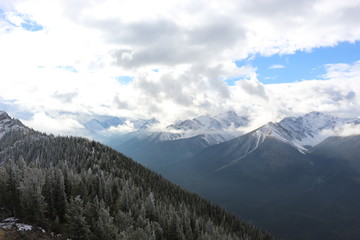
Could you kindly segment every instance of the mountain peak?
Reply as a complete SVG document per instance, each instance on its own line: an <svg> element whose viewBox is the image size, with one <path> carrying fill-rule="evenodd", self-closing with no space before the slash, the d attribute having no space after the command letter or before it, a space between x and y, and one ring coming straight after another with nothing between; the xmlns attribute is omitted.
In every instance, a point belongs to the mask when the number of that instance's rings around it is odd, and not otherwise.
<svg viewBox="0 0 360 240"><path fill-rule="evenodd" d="M11 130L25 128L25 127L18 119L14 119L9 116L6 112L0 110L0 138L7 132Z"/></svg>
<svg viewBox="0 0 360 240"><path fill-rule="evenodd" d="M195 118L182 121L178 121L168 126L167 129L173 129L187 131L192 130L190 131L206 130L204 131L212 130L210 131L219 130L225 130L229 128L229 127L233 127L237 128L248 125L249 121L247 117L239 117L237 113L233 111L228 111L226 112L215 116L203 115L199 116Z"/></svg>
<svg viewBox="0 0 360 240"><path fill-rule="evenodd" d="M0 110L0 118L4 117L9 118L10 118L8 114L4 111Z"/></svg>
<svg viewBox="0 0 360 240"><path fill-rule="evenodd" d="M309 146L314 146L316 145L328 137L325 133L327 131L331 131L344 124L351 123L356 123L356 119L340 118L329 115L319 112L311 112L303 116L295 117L288 117L284 119L277 123L273 123L271 122L258 129L262 134L276 138L279 140L286 142L292 145L298 149L302 152Z"/></svg>

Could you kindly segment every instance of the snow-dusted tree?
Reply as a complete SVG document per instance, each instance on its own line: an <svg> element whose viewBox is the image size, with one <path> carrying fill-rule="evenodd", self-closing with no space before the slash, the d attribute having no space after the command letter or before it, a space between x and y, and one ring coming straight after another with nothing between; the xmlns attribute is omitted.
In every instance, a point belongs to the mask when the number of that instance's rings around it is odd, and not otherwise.
<svg viewBox="0 0 360 240"><path fill-rule="evenodd" d="M100 239L105 240L112 240L116 238L116 232L114 224L114 218L110 215L109 210L109 209L105 207L105 205L104 201L101 201L98 214L98 219L95 226L96 231L95 235Z"/></svg>
<svg viewBox="0 0 360 240"><path fill-rule="evenodd" d="M20 196L20 203L24 214L27 218L31 218L31 220L38 222L43 222L46 209L46 205L44 196L42 194L43 187L45 182L45 178L43 173L41 169L36 168L24 167L24 175L20 182L19 186Z"/></svg>
<svg viewBox="0 0 360 240"><path fill-rule="evenodd" d="M73 240L88 240L89 238L90 229L85 218L84 211L84 205L82 200L79 195L74 198L71 198L65 215L67 230L67 236Z"/></svg>
<svg viewBox="0 0 360 240"><path fill-rule="evenodd" d="M146 212L146 216L150 221L154 221L157 220L157 214L156 210L155 201L154 193L152 192L150 192L150 193L146 200L145 205Z"/></svg>

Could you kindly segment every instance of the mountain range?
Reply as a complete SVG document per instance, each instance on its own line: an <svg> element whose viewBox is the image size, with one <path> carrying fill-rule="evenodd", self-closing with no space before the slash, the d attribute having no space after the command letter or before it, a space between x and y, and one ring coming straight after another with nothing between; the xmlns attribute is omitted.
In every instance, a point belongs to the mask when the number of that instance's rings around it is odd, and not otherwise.
<svg viewBox="0 0 360 240"><path fill-rule="evenodd" d="M135 125L136 120L111 118L95 119L91 123L97 122L102 128L95 128L96 124L87 124L101 141L122 152L188 190L195 192L230 211L248 222L271 232L281 239L334 239L356 240L360 234L359 226L360 222L360 135L356 135L360 122L359 118L341 118L315 112L296 117L288 117L278 122L270 122L249 132L243 132L252 122L246 117L240 117L234 112L227 112L216 116L204 116L176 122L168 126L162 131L153 131L152 126L157 120L142 120L142 124ZM1 144L0 154L17 149L19 142L14 143L11 139L31 135L32 131L16 119L12 119L4 112L0 112L0 134L11 140ZM118 134L110 130L117 127L129 123L135 131ZM31 143L34 136L21 140L19 144ZM37 134L35 139L44 139L44 135Z"/></svg>
<svg viewBox="0 0 360 240"><path fill-rule="evenodd" d="M77 137L57 137L40 133L25 126L18 120L11 118L7 113L0 111L0 237L20 235L22 239L32 239L36 236L46 239L100 239L104 240L143 239L155 240L160 239L239 239L270 240L275 239L269 234L241 221L233 215L197 195L184 190L155 173L108 147L97 142ZM42 233L38 234L36 229L17 234L12 230L7 229L8 224L1 222L1 218L18 219L28 224L42 228Z"/></svg>
<svg viewBox="0 0 360 240"><path fill-rule="evenodd" d="M174 182L211 200L250 222L270 231L282 239L357 239L360 233L357 227L360 223L360 162L359 158L360 136L348 134L360 127L360 120L356 118L341 118L315 112L296 117L287 117L278 122L270 122L252 131L245 133L240 131L251 123L247 117L240 117L234 112L228 112L219 117L202 116L192 119L174 122L161 132L143 131L139 130L120 136L108 137L104 142L164 176ZM341 134L347 130L347 135Z"/></svg>

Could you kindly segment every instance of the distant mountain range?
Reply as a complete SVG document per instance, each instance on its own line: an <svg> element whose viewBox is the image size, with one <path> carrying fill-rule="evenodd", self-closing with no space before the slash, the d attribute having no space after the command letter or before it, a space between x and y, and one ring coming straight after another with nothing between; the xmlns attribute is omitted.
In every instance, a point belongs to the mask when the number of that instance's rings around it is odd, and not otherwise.
<svg viewBox="0 0 360 240"><path fill-rule="evenodd" d="M103 142L126 154L141 163L160 173L172 181L200 194L221 205L240 216L274 233L283 239L356 239L360 234L359 226L360 222L360 136L340 133L345 129L349 132L360 127L360 120L356 118L340 118L316 112L297 117L288 117L278 122L270 122L248 133L240 131L251 123L247 117L239 117L234 111L216 116L204 116L177 122L168 126L164 131L139 130L126 134L103 138Z"/></svg>
<svg viewBox="0 0 360 240"><path fill-rule="evenodd" d="M167 129L171 130L194 131L224 131L230 127L237 128L247 126L249 123L249 119L246 117L240 117L233 111L229 111L219 115L213 117L206 115L200 116L190 120L177 121L177 122L168 126Z"/></svg>

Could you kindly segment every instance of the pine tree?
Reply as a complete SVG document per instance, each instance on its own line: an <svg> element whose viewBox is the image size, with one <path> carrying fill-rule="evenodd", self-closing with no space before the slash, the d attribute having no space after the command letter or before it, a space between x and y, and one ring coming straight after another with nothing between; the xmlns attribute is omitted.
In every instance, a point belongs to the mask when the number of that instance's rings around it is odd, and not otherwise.
<svg viewBox="0 0 360 240"><path fill-rule="evenodd" d="M155 203L155 198L153 192L150 192L149 196L147 197L145 205L146 213L146 217L151 221L156 221L157 219L157 215Z"/></svg>
<svg viewBox="0 0 360 240"><path fill-rule="evenodd" d="M95 235L100 239L105 240L112 240L116 238L116 232L114 224L114 218L110 215L109 210L109 209L105 207L105 205L104 201L101 201L98 214L98 219L95 227L96 231Z"/></svg>
<svg viewBox="0 0 360 240"><path fill-rule="evenodd" d="M65 217L67 225L67 236L73 240L88 240L89 238L90 230L89 226L86 221L84 213L84 205L82 200L79 195L74 198L71 198L70 201Z"/></svg>
<svg viewBox="0 0 360 240"><path fill-rule="evenodd" d="M59 169L56 169L55 173L54 192L54 201L56 212L56 214L59 218L60 222L64 222L65 220L65 216L67 205L68 205L67 198L65 190L65 186L64 177L62 173Z"/></svg>
<svg viewBox="0 0 360 240"><path fill-rule="evenodd" d="M5 206L11 211L13 216L17 217L21 216L20 195L19 190L20 180L22 177L22 175L17 165L11 160L10 160L8 164L6 169L8 174L8 177L6 185L7 199L5 200L6 204Z"/></svg>
<svg viewBox="0 0 360 240"><path fill-rule="evenodd" d="M0 168L0 200L0 206L5 206L7 195L6 186L8 179L8 175L5 168Z"/></svg>
<svg viewBox="0 0 360 240"><path fill-rule="evenodd" d="M20 182L19 186L20 198L20 202L22 209L23 213L33 221L40 223L44 222L44 218L46 209L46 204L44 196L42 194L43 187L45 182L45 178L41 169L35 168L25 167L23 171L24 171L24 175Z"/></svg>

